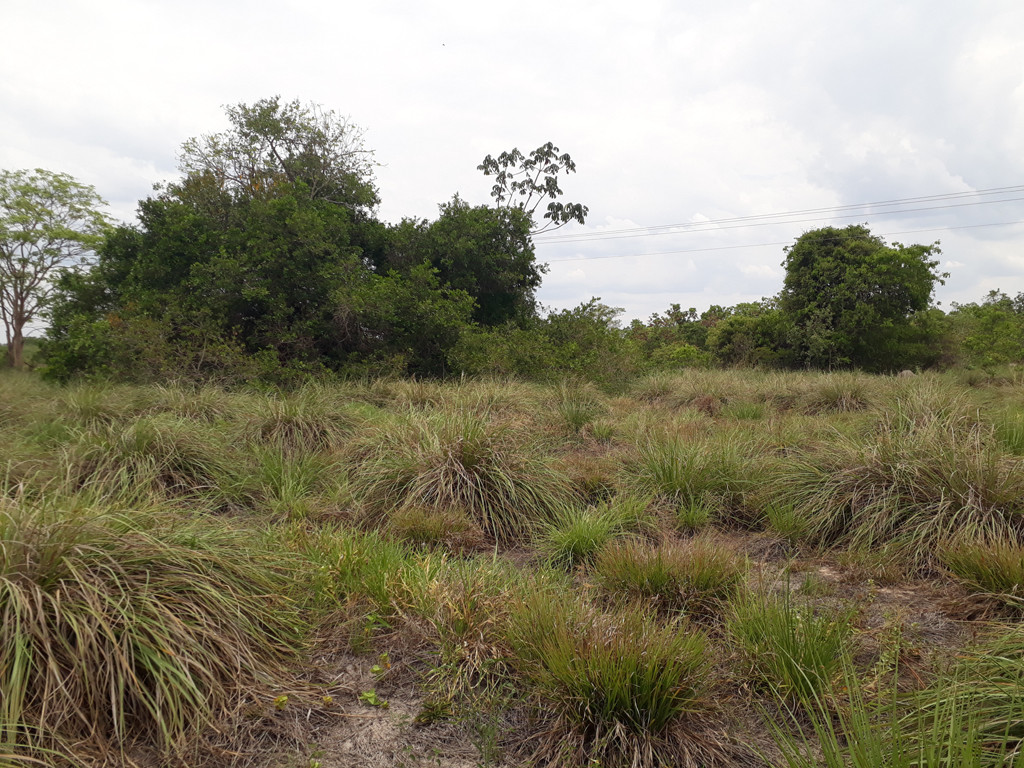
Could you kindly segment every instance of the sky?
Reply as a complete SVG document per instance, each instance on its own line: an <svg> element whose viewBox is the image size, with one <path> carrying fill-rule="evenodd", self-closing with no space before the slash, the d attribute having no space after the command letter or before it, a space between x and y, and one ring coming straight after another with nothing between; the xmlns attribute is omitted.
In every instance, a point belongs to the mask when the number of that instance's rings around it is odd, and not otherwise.
<svg viewBox="0 0 1024 768"><path fill-rule="evenodd" d="M950 275L934 297L940 305L981 300L989 291L1024 292L1024 4L1018 0L775 0L768 2L691 0L460 2L409 0L271 2L200 0L0 0L5 43L0 48L0 169L40 168L69 173L101 193L115 218L129 223L154 184L178 178L177 153L185 139L227 129L224 107L273 96L319 104L363 129L365 145L374 151L381 219L430 218L456 193L473 204L488 203L491 182L476 169L484 156L517 147L525 152L550 141L573 158L577 171L561 180L565 200L589 206L587 221L536 237L537 258L550 266L537 296L549 309L567 309L593 297L622 310L624 322L663 311L674 303L702 309L772 296L782 288L784 247L810 228L864 223L891 243L941 243L942 270Z"/></svg>

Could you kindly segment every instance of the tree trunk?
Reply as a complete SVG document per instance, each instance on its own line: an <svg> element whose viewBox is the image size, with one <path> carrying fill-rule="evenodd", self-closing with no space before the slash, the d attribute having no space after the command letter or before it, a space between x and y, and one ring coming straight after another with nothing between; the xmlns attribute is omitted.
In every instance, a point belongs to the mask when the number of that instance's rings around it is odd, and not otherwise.
<svg viewBox="0 0 1024 768"><path fill-rule="evenodd" d="M23 355L24 341L21 327L15 327L8 345L7 353L8 361L11 367L17 369L22 369L24 365Z"/></svg>

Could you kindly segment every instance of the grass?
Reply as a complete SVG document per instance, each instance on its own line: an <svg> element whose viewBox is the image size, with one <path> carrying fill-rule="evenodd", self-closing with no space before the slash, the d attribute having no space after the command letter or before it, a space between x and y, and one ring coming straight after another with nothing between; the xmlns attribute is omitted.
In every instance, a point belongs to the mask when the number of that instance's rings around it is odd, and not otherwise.
<svg viewBox="0 0 1024 768"><path fill-rule="evenodd" d="M757 486L758 466L740 441L727 435L722 438L691 441L676 437L652 437L638 447L636 458L625 464L623 485L635 488L637 492L655 495L681 506L699 503L718 503L727 513L742 510L746 494Z"/></svg>
<svg viewBox="0 0 1024 768"><path fill-rule="evenodd" d="M814 609L809 603L795 603L788 591L781 596L754 592L734 602L732 612L727 621L728 629L746 661L747 676L786 699L795 702L812 702L825 699L831 694L833 684L841 674L844 660L849 658L854 611L847 609Z"/></svg>
<svg viewBox="0 0 1024 768"><path fill-rule="evenodd" d="M412 414L398 417L356 438L351 454L353 491L371 518L379 521L407 504L438 509L455 508L465 510L487 535L505 542L528 534L573 499L568 478L557 470L536 443L512 428L475 415L446 413Z"/></svg>
<svg viewBox="0 0 1024 768"><path fill-rule="evenodd" d="M654 523L647 513L648 500L641 497L623 496L589 507L568 507L557 512L552 520L543 525L537 539L536 545L541 555L554 567L571 569L579 565L590 563L609 542L625 533L649 530Z"/></svg>
<svg viewBox="0 0 1024 768"><path fill-rule="evenodd" d="M745 570L741 560L713 539L699 538L683 542L652 547L645 542L632 539L614 543L606 547L598 554L593 568L594 578L604 592L616 598L644 604L651 610L663 612L682 612L699 618L720 613L728 602L739 593Z"/></svg>
<svg viewBox="0 0 1024 768"><path fill-rule="evenodd" d="M683 764L707 747L702 741L687 739L687 732L711 706L709 697L710 669L706 636L682 624L661 625L640 607L626 607L610 614L587 614L544 593L533 598L514 618L511 631L514 652L525 677L535 686L537 707L552 720L534 755L548 764L573 765L643 766Z"/></svg>
<svg viewBox="0 0 1024 768"><path fill-rule="evenodd" d="M1024 544L1017 535L1011 533L1002 535L990 535L969 539L961 537L943 545L940 551L940 560L947 568L973 590L993 595L1017 607L1024 607Z"/></svg>
<svg viewBox="0 0 1024 768"><path fill-rule="evenodd" d="M446 737L480 745L482 759L541 765L756 765L747 743L775 744L768 763L795 766L994 766L1021 759L1021 584L1024 580L1024 466L1014 440L1020 397L1007 382L966 390L952 376L878 377L704 370L658 375L613 395L576 381L548 387L507 380L375 381L309 386L293 392L230 392L213 387L46 386L30 375L0 375L0 760L172 764L268 764L284 754L304 754L325 725L317 704L328 693L336 716L367 712L338 669L378 667L373 687L395 714L422 700L423 720L444 719ZM972 645L965 638L989 635L985 615L1002 617L997 639ZM777 586L800 568L808 568L793 596ZM408 728L404 737L421 746L433 731ZM781 536L814 561L791 561ZM257 738L273 729L263 746L281 754L256 756Z"/></svg>
<svg viewBox="0 0 1024 768"><path fill-rule="evenodd" d="M854 547L898 546L911 561L924 562L931 559L940 542L957 532L985 530L989 527L1016 523L1024 506L1024 477L1019 460L1007 457L998 447L986 427L962 414L955 403L921 408L919 402L897 401L896 409L882 418L870 434L854 438L841 436L825 449L794 457L777 472L782 501L793 506L798 516L813 522L806 534L822 544L842 543Z"/></svg>
<svg viewBox="0 0 1024 768"><path fill-rule="evenodd" d="M0 646L3 650L0 715L0 744L28 758L46 751L98 755L142 742L169 754L181 747L183 740L230 714L243 694L268 692L284 678L281 665L296 646L298 617L285 595L291 587L285 576L288 560L249 535L213 521L173 521L157 513L125 515L76 508L70 498L39 505L15 494L0 503L0 542L4 555L0 572Z"/></svg>

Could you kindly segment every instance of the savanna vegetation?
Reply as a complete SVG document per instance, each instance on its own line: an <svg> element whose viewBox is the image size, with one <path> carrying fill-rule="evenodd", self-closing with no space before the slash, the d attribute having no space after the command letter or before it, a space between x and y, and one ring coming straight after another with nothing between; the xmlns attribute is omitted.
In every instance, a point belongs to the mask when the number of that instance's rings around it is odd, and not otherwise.
<svg viewBox="0 0 1024 768"><path fill-rule="evenodd" d="M784 251L786 280L776 298L698 313L678 306L622 328L617 310L592 299L571 310L544 311L534 298L545 268L534 258L533 234L587 217L585 205L561 202L560 178L576 166L553 145L485 157L479 169L494 179L492 206L475 206L454 195L432 220L378 221L372 157L355 126L317 107L271 99L229 108L230 130L185 142L180 178L139 203L139 224L114 226L97 212L96 192L62 175L13 171L0 177L0 297L11 365L0 382L0 766L238 766L455 765L929 768L1024 766L1024 377L1024 301L998 293L946 313L930 305L940 274L937 245L887 244L862 225L809 231ZM25 329L45 317L46 339L25 345Z"/></svg>
<svg viewBox="0 0 1024 768"><path fill-rule="evenodd" d="M693 370L638 379L627 391L610 394L580 379L549 385L506 379L449 383L399 380L307 385L286 394L179 385L47 384L31 373L3 375L0 516L1 763L13 765L346 765L372 760L383 764L901 766L1020 766L1024 705L1024 484L1020 381L972 383L950 374L912 377Z"/></svg>

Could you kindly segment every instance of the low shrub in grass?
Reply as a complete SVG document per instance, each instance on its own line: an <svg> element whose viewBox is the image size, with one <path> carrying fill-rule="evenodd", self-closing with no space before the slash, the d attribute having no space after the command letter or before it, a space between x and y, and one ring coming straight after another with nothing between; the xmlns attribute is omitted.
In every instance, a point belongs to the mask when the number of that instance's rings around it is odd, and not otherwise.
<svg viewBox="0 0 1024 768"><path fill-rule="evenodd" d="M612 543L598 553L592 572L601 589L614 598L641 603L662 611L683 611L694 616L705 616L717 613L739 592L745 569L739 558L712 539L696 538L685 542L665 544L655 547L635 539Z"/></svg>
<svg viewBox="0 0 1024 768"><path fill-rule="evenodd" d="M0 669L0 741L6 753L27 758L53 751L78 765L144 745L165 753L186 751L189 739L231 712L245 694L265 698L277 686L286 684L281 662L297 644L296 628L301 622L286 597L297 562L263 545L261 539L211 520L183 521L137 511L129 517L102 511L79 510L56 501L38 505L16 496L0 500Z"/></svg>
<svg viewBox="0 0 1024 768"><path fill-rule="evenodd" d="M551 459L533 441L510 427L494 423L474 414L437 413L399 415L356 437L348 454L352 475L352 488L371 521L379 521L404 506L428 507L440 510L450 508L465 510L486 533L505 543L523 537L574 498L568 478L554 467Z"/></svg>
<svg viewBox="0 0 1024 768"><path fill-rule="evenodd" d="M750 677L792 701L811 702L828 696L848 654L854 611L850 609L814 609L810 605L794 603L788 592L782 596L751 593L733 602L731 615L727 619L728 630L745 659Z"/></svg>
<svg viewBox="0 0 1024 768"><path fill-rule="evenodd" d="M1007 530L1001 535L991 533L972 538L961 537L944 543L940 549L939 559L944 565L973 590L994 595L1005 601L1024 609L1024 543L1019 536Z"/></svg>
<svg viewBox="0 0 1024 768"><path fill-rule="evenodd" d="M535 595L512 616L510 633L514 659L528 682L537 708L551 719L533 758L548 765L660 766L696 764L714 748L708 740L691 738L709 707L710 672L706 637L684 623L659 624L643 607L627 606L609 614L595 614L546 592Z"/></svg>

